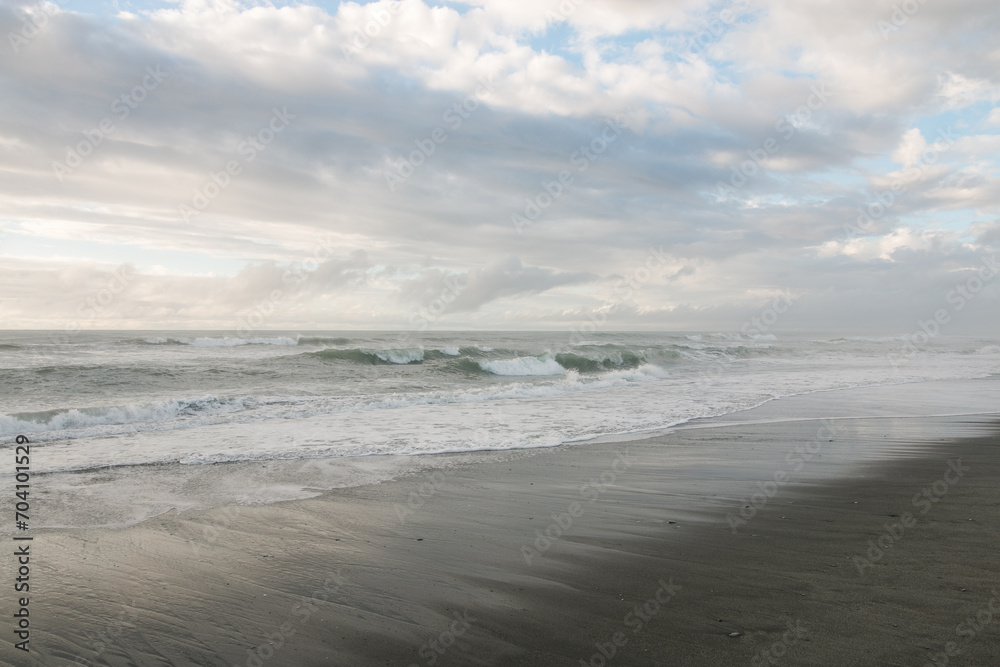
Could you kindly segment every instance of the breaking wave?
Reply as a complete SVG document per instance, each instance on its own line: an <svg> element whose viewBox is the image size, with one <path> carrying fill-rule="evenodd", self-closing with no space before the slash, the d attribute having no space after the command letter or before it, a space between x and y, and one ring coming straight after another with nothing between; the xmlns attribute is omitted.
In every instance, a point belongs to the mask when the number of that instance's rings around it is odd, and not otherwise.
<svg viewBox="0 0 1000 667"><path fill-rule="evenodd" d="M329 361L347 361L357 363L373 365L392 364L404 365L422 363L425 358L424 350L416 348L377 350L350 348L352 349L328 349L308 354Z"/></svg>

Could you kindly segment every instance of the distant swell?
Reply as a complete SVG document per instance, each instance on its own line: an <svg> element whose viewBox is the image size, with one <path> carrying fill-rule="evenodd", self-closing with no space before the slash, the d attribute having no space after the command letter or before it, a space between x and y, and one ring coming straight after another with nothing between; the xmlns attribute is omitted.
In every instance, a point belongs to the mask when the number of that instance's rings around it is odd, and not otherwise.
<svg viewBox="0 0 1000 667"><path fill-rule="evenodd" d="M347 361L356 363L373 365L394 364L400 365L422 363L425 357L424 352L421 348L407 348L405 349L375 350L355 349L329 349L307 354L329 361Z"/></svg>
<svg viewBox="0 0 1000 667"><path fill-rule="evenodd" d="M204 347L229 347L249 345L296 345L300 342L295 338L288 337L258 338L223 337L219 338L211 337L185 338L150 337L141 340L142 344L155 345L186 345Z"/></svg>
<svg viewBox="0 0 1000 667"><path fill-rule="evenodd" d="M498 376L555 376L562 375L569 371L584 373L595 373L638 368L645 361L640 355L627 351L599 355L595 357L572 353L545 354L538 356L523 356L510 359L462 359L458 364L462 370L475 373L479 371Z"/></svg>
<svg viewBox="0 0 1000 667"><path fill-rule="evenodd" d="M297 340L299 345L326 345L330 344L335 345L345 345L349 343L349 339L341 337L335 337L331 338L323 337L315 337L299 336Z"/></svg>
<svg viewBox="0 0 1000 667"><path fill-rule="evenodd" d="M408 348L394 349L362 349L358 348L340 349L328 349L306 354L330 361L346 361L356 363L372 365L380 365L393 364L399 365L418 364L428 360L456 358L473 351L478 354L483 354L478 348L445 347L438 349Z"/></svg>

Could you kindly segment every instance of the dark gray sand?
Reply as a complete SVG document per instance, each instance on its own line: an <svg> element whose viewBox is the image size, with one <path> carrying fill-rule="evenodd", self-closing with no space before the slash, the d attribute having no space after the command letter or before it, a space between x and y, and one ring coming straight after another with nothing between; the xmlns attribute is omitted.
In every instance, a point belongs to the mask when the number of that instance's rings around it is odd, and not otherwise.
<svg viewBox="0 0 1000 667"><path fill-rule="evenodd" d="M583 445L508 455L507 460L324 494L313 500L166 515L126 530L41 533L33 542L30 657L12 648L10 628L4 630L0 647L4 662L19 665L404 665L1000 665L1000 433L995 416L786 422L689 428L640 442ZM11 628L12 598L7 594L2 608Z"/></svg>

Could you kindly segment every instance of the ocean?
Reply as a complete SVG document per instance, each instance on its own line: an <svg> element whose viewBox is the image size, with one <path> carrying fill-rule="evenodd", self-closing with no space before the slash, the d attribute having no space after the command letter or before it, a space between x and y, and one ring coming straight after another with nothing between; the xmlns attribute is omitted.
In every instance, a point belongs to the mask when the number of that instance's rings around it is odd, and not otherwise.
<svg viewBox="0 0 1000 667"><path fill-rule="evenodd" d="M0 447L13 448L16 435L26 435L32 442L32 469L49 505L40 515L41 526L124 526L165 511L237 502L255 504L314 495L325 489L386 479L419 465L420 455L527 449L581 443L608 435L651 433L695 419L744 411L779 397L857 387L985 377L1000 373L1000 338L786 334L749 337L735 333L593 333L583 337L562 332L429 332L417 337L393 332L267 332L251 339L216 331L71 332L0 332Z"/></svg>

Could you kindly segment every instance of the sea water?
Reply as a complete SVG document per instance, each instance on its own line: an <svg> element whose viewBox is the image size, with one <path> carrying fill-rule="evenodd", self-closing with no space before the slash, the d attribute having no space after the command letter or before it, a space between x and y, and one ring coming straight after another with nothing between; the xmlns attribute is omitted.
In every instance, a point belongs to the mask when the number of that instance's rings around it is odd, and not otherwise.
<svg viewBox="0 0 1000 667"><path fill-rule="evenodd" d="M267 332L249 338L223 332L0 332L0 447L11 448L18 434L32 440L32 474L47 476L51 526L82 521L76 503L88 504L87 525L125 525L171 508L203 507L226 502L267 502L315 494L320 489L384 480L421 455L489 451L512 451L579 443L600 436L652 432L695 419L747 410L779 397L855 387L977 378L1000 373L1000 339L978 338L795 334L748 336L725 332L568 334L564 332L435 332L417 336L388 332Z"/></svg>

